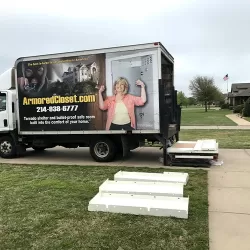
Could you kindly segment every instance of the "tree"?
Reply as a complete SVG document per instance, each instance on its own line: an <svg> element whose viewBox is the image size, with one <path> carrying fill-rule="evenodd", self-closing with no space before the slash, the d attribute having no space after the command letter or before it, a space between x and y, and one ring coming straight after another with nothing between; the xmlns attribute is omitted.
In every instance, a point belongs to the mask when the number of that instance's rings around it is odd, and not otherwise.
<svg viewBox="0 0 250 250"><path fill-rule="evenodd" d="M250 116L250 98L248 98L244 105L243 114L243 116L248 117Z"/></svg>
<svg viewBox="0 0 250 250"><path fill-rule="evenodd" d="M188 104L188 100L184 93L181 91L177 93L177 102L181 107L182 105L187 106Z"/></svg>
<svg viewBox="0 0 250 250"><path fill-rule="evenodd" d="M221 92L217 87L214 82L214 79L209 77L203 76L196 76L190 83L189 88L191 91L192 97L196 99L199 103L200 102L204 103L205 107L205 111L206 113L208 109L208 105L214 101L218 101L221 100L222 93Z"/></svg>
<svg viewBox="0 0 250 250"><path fill-rule="evenodd" d="M188 105L196 105L197 103L196 99L193 97L188 97Z"/></svg>

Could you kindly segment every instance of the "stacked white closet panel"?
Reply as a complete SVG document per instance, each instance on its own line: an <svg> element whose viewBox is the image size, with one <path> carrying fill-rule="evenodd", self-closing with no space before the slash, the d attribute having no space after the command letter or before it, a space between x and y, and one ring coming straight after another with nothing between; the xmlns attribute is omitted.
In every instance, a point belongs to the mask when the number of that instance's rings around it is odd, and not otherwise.
<svg viewBox="0 0 250 250"><path fill-rule="evenodd" d="M140 215L163 216L174 217L187 219L188 217L189 197L183 197L184 187L187 184L189 176L187 173L173 172L153 173L120 171L114 175L114 180L107 179L99 188L99 192L94 198L90 200L88 208L89 211L96 211Z"/></svg>

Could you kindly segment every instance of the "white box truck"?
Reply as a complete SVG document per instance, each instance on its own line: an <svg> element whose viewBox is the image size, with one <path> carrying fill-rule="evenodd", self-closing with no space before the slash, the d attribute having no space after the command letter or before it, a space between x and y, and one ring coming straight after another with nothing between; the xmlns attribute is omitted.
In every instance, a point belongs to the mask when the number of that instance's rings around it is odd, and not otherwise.
<svg viewBox="0 0 250 250"><path fill-rule="evenodd" d="M105 162L112 161L119 152L125 157L128 152L142 145L146 141L160 141L163 145L164 164L166 165L168 139L179 138L181 110L177 103L177 92L174 86L174 59L160 42L81 51L24 57L17 59L13 68L0 75L0 157L9 158L23 155L27 148L38 150L60 146L68 148L89 147L91 156L98 162Z"/></svg>

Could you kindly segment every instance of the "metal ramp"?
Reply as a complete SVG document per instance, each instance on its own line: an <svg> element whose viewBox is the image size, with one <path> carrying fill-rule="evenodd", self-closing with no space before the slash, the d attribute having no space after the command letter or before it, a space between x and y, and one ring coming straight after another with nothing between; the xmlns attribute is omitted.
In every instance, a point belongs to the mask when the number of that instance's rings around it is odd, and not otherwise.
<svg viewBox="0 0 250 250"><path fill-rule="evenodd" d="M152 173L142 172L134 172L120 171L114 174L114 180L110 180L108 179L99 186L99 192L90 201L88 207L88 211L105 212L140 215L163 216L167 216L188 219L189 197L183 197L184 187L188 183L189 176L187 173L173 172Z"/></svg>
<svg viewBox="0 0 250 250"><path fill-rule="evenodd" d="M140 181L159 182L164 182L181 183L186 186L189 176L187 173L170 172L158 173L136 172L118 171L114 176L114 180L119 181Z"/></svg>
<svg viewBox="0 0 250 250"><path fill-rule="evenodd" d="M155 196L149 195L137 195L125 194L103 193L99 193L89 202L88 211L96 211L117 213L121 213L139 215L163 216L167 216L180 218L187 219L188 215L189 197L186 198L182 197Z"/></svg>
<svg viewBox="0 0 250 250"><path fill-rule="evenodd" d="M177 183L159 182L155 182L133 181L117 181L109 180L107 179L99 188L99 192L104 193L130 194L139 195L145 195L162 196L179 197L183 197L183 190L184 188L182 183Z"/></svg>

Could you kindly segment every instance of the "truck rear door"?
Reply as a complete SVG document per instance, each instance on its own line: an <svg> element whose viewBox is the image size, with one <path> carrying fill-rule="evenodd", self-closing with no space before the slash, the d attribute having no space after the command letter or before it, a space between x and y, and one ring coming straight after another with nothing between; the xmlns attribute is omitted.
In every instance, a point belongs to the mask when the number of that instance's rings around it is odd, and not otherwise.
<svg viewBox="0 0 250 250"><path fill-rule="evenodd" d="M138 79L142 80L146 85L147 99L147 103L142 107L136 107L135 112L137 124L137 129L155 130L159 129L159 115L158 92L158 71L157 50L153 49L150 51L135 51L130 54L126 55L115 56L106 60L107 68L107 77L108 81L114 82L118 77L125 76L129 83L129 93L133 95L140 96L141 89L135 84ZM112 95L112 90L108 89L107 92L108 95Z"/></svg>

